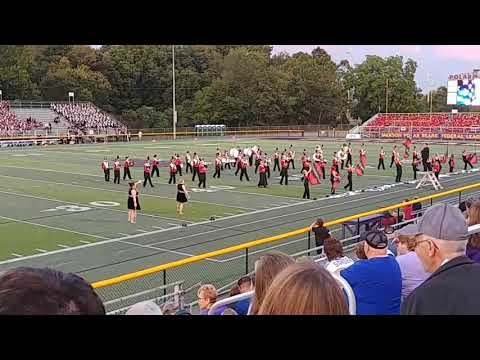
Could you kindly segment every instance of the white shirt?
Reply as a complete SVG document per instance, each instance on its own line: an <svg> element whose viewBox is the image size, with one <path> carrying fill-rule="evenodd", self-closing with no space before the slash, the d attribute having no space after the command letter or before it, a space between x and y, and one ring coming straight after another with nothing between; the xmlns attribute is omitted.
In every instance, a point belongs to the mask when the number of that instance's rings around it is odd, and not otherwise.
<svg viewBox="0 0 480 360"><path fill-rule="evenodd" d="M325 264L325 269L330 272L335 273L345 269L354 264L354 261L348 257L344 256L344 257L330 261Z"/></svg>

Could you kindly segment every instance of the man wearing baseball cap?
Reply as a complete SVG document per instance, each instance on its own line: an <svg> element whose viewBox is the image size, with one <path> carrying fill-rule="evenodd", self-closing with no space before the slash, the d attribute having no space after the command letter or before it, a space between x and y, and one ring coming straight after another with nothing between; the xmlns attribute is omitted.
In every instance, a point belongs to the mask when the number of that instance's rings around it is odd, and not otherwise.
<svg viewBox="0 0 480 360"><path fill-rule="evenodd" d="M412 227L409 235L415 236L415 250L425 269L431 275L407 297L402 305L401 313L415 315L461 315L480 314L480 264L475 263L465 256L468 237L468 228L465 218L457 207L443 203L430 207L419 220L416 227Z"/></svg>
<svg viewBox="0 0 480 360"><path fill-rule="evenodd" d="M396 315L400 314L401 293L402 284L400 268L394 256L388 255L388 241L387 237L383 231L373 230L360 234L360 241L364 241L364 250L367 260L360 260L356 262L348 268L339 273L349 284L352 288L355 295L358 315Z"/></svg>

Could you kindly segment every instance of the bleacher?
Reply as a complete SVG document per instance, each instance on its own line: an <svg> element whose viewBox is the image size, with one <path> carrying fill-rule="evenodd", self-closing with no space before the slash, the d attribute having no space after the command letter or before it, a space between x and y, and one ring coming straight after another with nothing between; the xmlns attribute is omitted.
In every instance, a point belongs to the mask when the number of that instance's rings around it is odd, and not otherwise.
<svg viewBox="0 0 480 360"><path fill-rule="evenodd" d="M405 137L439 139L475 139L480 138L480 113L392 113L388 114L378 114L373 117L362 126L361 132L367 137L404 138Z"/></svg>

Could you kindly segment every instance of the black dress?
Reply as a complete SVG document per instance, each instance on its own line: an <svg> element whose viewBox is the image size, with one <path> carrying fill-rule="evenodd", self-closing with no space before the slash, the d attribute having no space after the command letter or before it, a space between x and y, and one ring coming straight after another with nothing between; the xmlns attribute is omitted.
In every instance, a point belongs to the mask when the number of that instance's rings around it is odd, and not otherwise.
<svg viewBox="0 0 480 360"><path fill-rule="evenodd" d="M133 189L129 189L128 194L128 208L129 210L141 210L138 195L138 191L136 197L136 202L137 206L136 209L135 209L134 204L133 197L131 194L131 190Z"/></svg>
<svg viewBox="0 0 480 360"><path fill-rule="evenodd" d="M187 202L187 198L185 192L183 191L182 184L178 184L177 187L177 194L176 201L181 203L185 203Z"/></svg>

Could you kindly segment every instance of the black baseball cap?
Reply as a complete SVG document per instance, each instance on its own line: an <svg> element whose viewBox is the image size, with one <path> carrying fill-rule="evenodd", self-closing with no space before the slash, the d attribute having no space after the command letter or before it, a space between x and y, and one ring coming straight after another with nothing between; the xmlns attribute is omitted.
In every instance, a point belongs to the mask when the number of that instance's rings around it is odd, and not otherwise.
<svg viewBox="0 0 480 360"><path fill-rule="evenodd" d="M382 231L376 230L372 230L370 231L364 232L360 234L360 241L364 241L371 247L377 249L383 249L387 248L388 244L388 240L386 234Z"/></svg>

